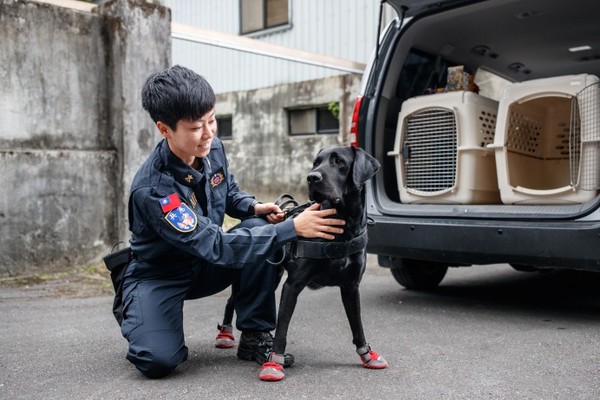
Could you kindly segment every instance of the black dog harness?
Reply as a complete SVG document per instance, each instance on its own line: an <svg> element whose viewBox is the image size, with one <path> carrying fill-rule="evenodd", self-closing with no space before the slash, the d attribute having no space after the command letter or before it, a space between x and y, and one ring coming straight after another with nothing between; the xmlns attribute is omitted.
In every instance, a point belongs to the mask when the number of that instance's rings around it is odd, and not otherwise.
<svg viewBox="0 0 600 400"><path fill-rule="evenodd" d="M366 229L362 234L348 241L338 242L328 242L299 239L290 243L286 244L286 249L292 258L330 259L340 258L362 251L365 247L368 240Z"/></svg>
<svg viewBox="0 0 600 400"><path fill-rule="evenodd" d="M367 232L366 230L358 236L348 241L322 241L302 239L297 239L286 244L284 248L284 254L280 262L275 263L268 261L272 264L280 264L285 260L287 255L293 258L330 259L341 258L362 251L365 247L368 240ZM291 195L286 193L281 195L275 202L285 213L285 219L294 218L303 211L314 203L314 200L301 205L298 204Z"/></svg>

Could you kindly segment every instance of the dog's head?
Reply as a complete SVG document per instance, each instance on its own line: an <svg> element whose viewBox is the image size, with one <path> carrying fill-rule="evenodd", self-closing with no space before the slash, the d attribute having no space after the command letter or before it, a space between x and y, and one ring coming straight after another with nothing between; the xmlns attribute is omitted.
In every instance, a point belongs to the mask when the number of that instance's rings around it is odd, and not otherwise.
<svg viewBox="0 0 600 400"><path fill-rule="evenodd" d="M343 200L346 195L358 192L366 181L375 175L381 165L378 161L362 149L348 146L342 147L331 147L323 149L316 155L311 172L307 175L308 185L308 193L310 199L322 204L330 203L330 207L334 207Z"/></svg>

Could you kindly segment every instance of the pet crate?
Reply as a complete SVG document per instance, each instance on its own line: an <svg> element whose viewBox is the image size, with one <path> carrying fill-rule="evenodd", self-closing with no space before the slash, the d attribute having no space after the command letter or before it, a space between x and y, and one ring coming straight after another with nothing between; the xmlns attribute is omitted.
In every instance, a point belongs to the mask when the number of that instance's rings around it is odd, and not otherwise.
<svg viewBox="0 0 600 400"><path fill-rule="evenodd" d="M489 147L494 148L500 193L502 202L506 204L556 204L583 203L595 197L598 184L597 158L599 154L598 109L598 77L591 75L583 74L539 79L511 85L505 89L499 102L498 117L494 144Z"/></svg>
<svg viewBox="0 0 600 400"><path fill-rule="evenodd" d="M394 148L388 155L395 157L400 200L405 203L462 204L477 204L500 203L493 150L487 148L493 141L498 103L475 93L466 91L456 91L412 98L404 101L399 117Z"/></svg>

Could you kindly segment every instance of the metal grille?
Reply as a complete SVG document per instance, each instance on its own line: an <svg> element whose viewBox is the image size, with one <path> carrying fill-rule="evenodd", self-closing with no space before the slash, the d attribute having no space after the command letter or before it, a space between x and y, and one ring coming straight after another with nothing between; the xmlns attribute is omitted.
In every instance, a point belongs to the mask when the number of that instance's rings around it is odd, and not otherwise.
<svg viewBox="0 0 600 400"><path fill-rule="evenodd" d="M569 150L570 148L570 168L571 182L572 186L584 190L595 190L600 188L600 165L598 158L600 155L600 97L599 82L586 87L578 93L572 103L571 114Z"/></svg>
<svg viewBox="0 0 600 400"><path fill-rule="evenodd" d="M449 190L455 186L456 178L457 152L457 135L456 118L454 112L448 109L439 107L433 107L420 110L406 117L404 141L402 148L402 153L405 166L404 171L405 188L432 194Z"/></svg>

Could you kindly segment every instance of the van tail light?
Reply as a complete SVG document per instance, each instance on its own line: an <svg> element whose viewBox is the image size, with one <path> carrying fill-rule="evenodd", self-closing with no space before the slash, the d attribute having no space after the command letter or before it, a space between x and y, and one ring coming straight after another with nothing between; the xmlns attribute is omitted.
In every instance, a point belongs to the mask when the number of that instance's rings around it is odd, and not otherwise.
<svg viewBox="0 0 600 400"><path fill-rule="evenodd" d="M353 147L360 147L358 135L358 123L359 113L363 97L362 95L358 95L356 99L354 105L352 116L350 131L349 140L350 138L350 145Z"/></svg>

